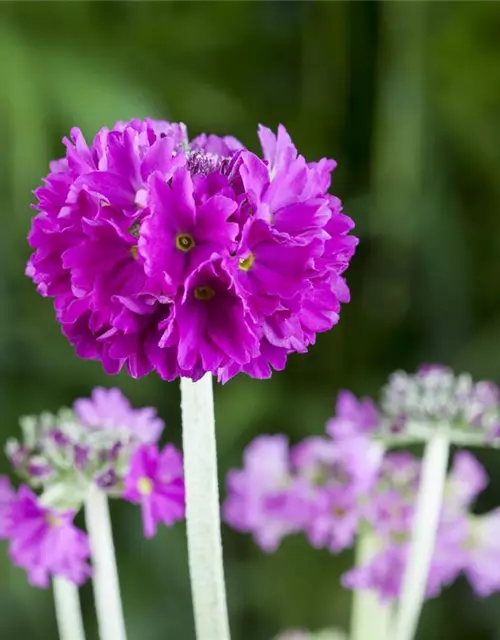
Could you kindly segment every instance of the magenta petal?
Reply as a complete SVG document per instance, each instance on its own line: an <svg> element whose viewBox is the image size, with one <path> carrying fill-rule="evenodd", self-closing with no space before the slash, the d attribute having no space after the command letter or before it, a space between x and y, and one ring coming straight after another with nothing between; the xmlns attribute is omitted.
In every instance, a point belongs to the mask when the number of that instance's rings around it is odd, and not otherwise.
<svg viewBox="0 0 500 640"><path fill-rule="evenodd" d="M141 510L143 525L143 530L145 538L151 538L155 536L157 528L157 520L153 514L153 503L152 499L146 498L141 503Z"/></svg>
<svg viewBox="0 0 500 640"><path fill-rule="evenodd" d="M126 182L125 185L121 175L103 171L96 171L87 174L80 179L80 185L92 193L106 201L114 207L127 210L134 208L135 190L134 192Z"/></svg>

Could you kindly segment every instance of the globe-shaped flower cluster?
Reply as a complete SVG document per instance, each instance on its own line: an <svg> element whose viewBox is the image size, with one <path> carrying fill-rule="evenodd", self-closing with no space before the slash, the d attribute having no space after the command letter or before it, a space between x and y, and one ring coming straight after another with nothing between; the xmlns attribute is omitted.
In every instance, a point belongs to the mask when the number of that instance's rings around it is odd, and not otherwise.
<svg viewBox="0 0 500 640"><path fill-rule="evenodd" d="M232 138L202 135L189 142L185 125L149 120L119 123L112 130L102 129L89 146L80 131L73 128L64 159L53 162L44 185L36 190L38 215L34 219L28 241L35 250L26 269L41 295L53 298L58 322L80 357L101 360L107 373L116 373L125 365L131 376L139 377L153 370L169 381L180 375L197 379L211 371L223 382L242 371L256 378L270 377L272 369L282 370L289 352L305 352L318 333L329 330L339 319L340 304L350 298L343 276L358 240L349 234L354 222L343 213L339 199L327 193L335 161L325 159L310 164L300 155L282 126L275 135L265 127L259 129L263 160Z"/></svg>

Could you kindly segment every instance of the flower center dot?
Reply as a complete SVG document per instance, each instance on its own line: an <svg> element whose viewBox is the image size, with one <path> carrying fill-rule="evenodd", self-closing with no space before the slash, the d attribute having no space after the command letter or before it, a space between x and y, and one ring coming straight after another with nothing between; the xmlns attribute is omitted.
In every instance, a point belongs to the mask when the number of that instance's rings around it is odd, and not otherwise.
<svg viewBox="0 0 500 640"><path fill-rule="evenodd" d="M139 222L135 221L132 225L128 230L128 231L134 238L138 238L139 236L139 232L140 226Z"/></svg>
<svg viewBox="0 0 500 640"><path fill-rule="evenodd" d="M195 245L193 237L189 234L180 234L176 236L175 244L177 248L182 251L187 252L191 250Z"/></svg>
<svg viewBox="0 0 500 640"><path fill-rule="evenodd" d="M245 272L250 270L254 263L255 259L255 258L253 253L249 253L247 257L239 260L239 268Z"/></svg>
<svg viewBox="0 0 500 640"><path fill-rule="evenodd" d="M51 528L55 528L59 527L62 523L62 519L56 515L49 513L45 515L45 519L47 523Z"/></svg>
<svg viewBox="0 0 500 640"><path fill-rule="evenodd" d="M131 245L130 252L131 254L133 259L136 260L137 260L138 253L138 249L137 245L133 245L132 247Z"/></svg>
<svg viewBox="0 0 500 640"><path fill-rule="evenodd" d="M153 489L153 484L150 478L146 477L140 477L137 483L137 489L141 495L146 496L151 494Z"/></svg>
<svg viewBox="0 0 500 640"><path fill-rule="evenodd" d="M214 289L208 286L201 286L194 289L194 296L197 300L206 301L211 300L215 295Z"/></svg>

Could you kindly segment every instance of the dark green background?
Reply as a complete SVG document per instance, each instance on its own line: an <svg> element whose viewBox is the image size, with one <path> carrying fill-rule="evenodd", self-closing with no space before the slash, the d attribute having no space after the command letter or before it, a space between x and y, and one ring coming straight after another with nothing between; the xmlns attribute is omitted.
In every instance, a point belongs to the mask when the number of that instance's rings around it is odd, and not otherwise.
<svg viewBox="0 0 500 640"><path fill-rule="evenodd" d="M155 404L167 421L169 437L179 442L179 385L163 383L154 376L136 382L124 376L106 378L98 363L79 361L61 335L49 301L41 299L23 273L28 251L25 237L29 227L31 191L47 171L49 159L62 155L61 137L77 124L90 136L115 120L147 115L185 121L193 135L203 131L232 134L256 149L256 123L285 124L302 152L311 160L326 155L338 159L333 189L356 222L361 244L348 275L353 301L343 311L339 327L319 339L308 355L291 357L286 371L262 382L241 377L216 390L221 479L230 467L239 464L244 446L258 433L285 431L293 440L321 431L341 385L373 395L393 368L413 369L420 361L441 361L483 377L500 378L500 4L493 2L179 2L21 2L0 4L0 395L1 436L16 434L19 414L57 409L98 384L119 385L137 405ZM315 628L348 622L349 594L339 587L339 574L352 560L309 549L302 539L289 540L273 557L262 554L249 539L224 529L225 559L234 640L267 640L281 628L297 625ZM118 504L113 512L129 640L194 640L183 526L164 530L151 543L142 539L138 510ZM464 581L425 608L421 640L500 639L500 598L477 602ZM29 588L21 571L13 569L3 551L0 556L0 638L45 640L57 637L50 593ZM494 453L483 455L493 480L481 507L500 504L500 461ZM92 640L96 637L90 586L84 588L84 606Z"/></svg>

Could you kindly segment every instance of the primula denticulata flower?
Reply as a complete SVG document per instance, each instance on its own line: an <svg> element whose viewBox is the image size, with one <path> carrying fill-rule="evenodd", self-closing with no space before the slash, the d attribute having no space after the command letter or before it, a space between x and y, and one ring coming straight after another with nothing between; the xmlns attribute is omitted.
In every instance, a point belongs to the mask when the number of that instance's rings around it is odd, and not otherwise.
<svg viewBox="0 0 500 640"><path fill-rule="evenodd" d="M297 151L284 127L279 126L277 136L264 126L258 129L264 157L260 158L233 138L202 135L189 142L185 125L149 120L119 123L111 130L101 129L89 146L78 128L72 130L65 157L52 163L44 185L36 190L38 215L34 219L28 241L34 250L26 269L42 296L51 297L63 331L80 357L101 360L107 373L116 373L124 366L136 378L154 370L167 381L183 375L196 380L211 371L224 382L241 371L255 378L270 377L272 369L283 370L288 353L306 351L320 332L327 331L338 322L341 303L349 302L349 291L343 277L358 240L349 234L354 222L342 212L341 200L327 193L335 162L327 159L308 163Z"/></svg>
<svg viewBox="0 0 500 640"><path fill-rule="evenodd" d="M88 560L90 553L86 534L73 524L74 517L82 506L91 486L95 485L107 495L141 504L144 532L147 537L155 535L159 522L170 527L185 516L185 503L182 455L171 443L160 450L157 443L165 426L153 408L134 409L118 389L95 388L91 397L76 400L72 410L61 410L57 415L47 414L21 420L23 435L21 441L12 439L5 448L14 471L41 495L37 495L25 484L15 491L6 477L0 477L0 538L8 541L12 562L26 570L30 583L36 586L47 587L52 576L61 576L80 585L90 574Z"/></svg>
<svg viewBox="0 0 500 640"><path fill-rule="evenodd" d="M347 390L339 394L336 415L327 422L326 429L330 437L312 436L290 448L284 435L260 436L245 451L243 469L230 471L227 480L228 493L223 509L224 519L236 530L252 534L256 542L266 551L275 551L284 537L301 532L313 546L326 548L335 553L353 546L358 534L370 533L378 544L378 550L368 563L353 568L342 577L343 586L353 589L368 589L376 592L382 600L395 600L400 596L411 536L422 462L412 454L401 451L383 452L380 435L389 433L388 424L398 424L404 430L408 422L417 418L429 430L446 420L463 433L480 431L483 442L488 443L491 416L498 412L496 387L491 383L474 383L466 376L455 377L447 368L425 367L413 377L399 374L384 392L384 402L380 411L369 398L358 400ZM434 597L462 573L467 577L475 593L482 598L500 589L500 509L479 516L472 513L475 500L487 485L488 480L484 469L474 456L464 450L456 453L446 481L444 497L426 592L427 597Z"/></svg>

